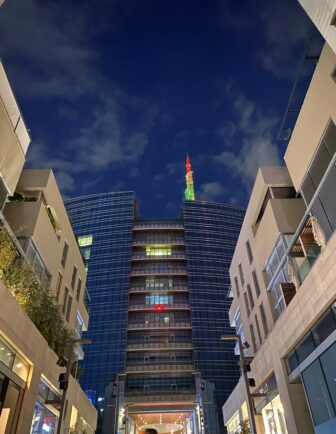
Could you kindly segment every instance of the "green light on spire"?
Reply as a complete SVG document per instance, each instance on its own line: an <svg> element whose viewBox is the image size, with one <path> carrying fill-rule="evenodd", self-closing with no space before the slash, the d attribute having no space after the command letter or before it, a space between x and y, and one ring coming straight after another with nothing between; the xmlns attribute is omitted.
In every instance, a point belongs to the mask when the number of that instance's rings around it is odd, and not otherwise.
<svg viewBox="0 0 336 434"><path fill-rule="evenodd" d="M186 185L185 196L185 200L195 200L194 186L193 179L193 173L191 169L190 158L189 160L189 156L187 153L186 160Z"/></svg>

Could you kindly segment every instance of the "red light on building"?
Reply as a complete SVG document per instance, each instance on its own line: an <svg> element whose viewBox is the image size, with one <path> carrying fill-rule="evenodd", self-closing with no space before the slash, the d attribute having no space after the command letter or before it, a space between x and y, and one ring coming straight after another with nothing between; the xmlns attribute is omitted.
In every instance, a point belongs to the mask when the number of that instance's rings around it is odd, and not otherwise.
<svg viewBox="0 0 336 434"><path fill-rule="evenodd" d="M155 305L154 308L156 311L161 311L165 309L166 308L162 305Z"/></svg>

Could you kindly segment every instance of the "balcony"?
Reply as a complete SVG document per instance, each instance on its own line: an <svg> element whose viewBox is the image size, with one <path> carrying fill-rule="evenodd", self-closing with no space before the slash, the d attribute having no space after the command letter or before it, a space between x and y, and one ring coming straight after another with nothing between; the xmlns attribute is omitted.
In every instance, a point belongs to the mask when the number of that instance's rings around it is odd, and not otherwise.
<svg viewBox="0 0 336 434"><path fill-rule="evenodd" d="M155 305L141 304L136 304L130 303L128 309L129 312L134 311L155 311L162 310L160 311L179 310L190 310L190 305L187 303L175 303L164 305L159 304ZM157 309L159 305L160 309Z"/></svg>
<svg viewBox="0 0 336 434"><path fill-rule="evenodd" d="M186 285L175 285L171 286L167 286L156 288L158 287L153 287L137 286L131 287L129 291L130 294L135 293L150 293L155 292L155 294L157 294L169 292L171 293L176 292L188 292L188 286Z"/></svg>
<svg viewBox="0 0 336 434"><path fill-rule="evenodd" d="M130 352L147 351L153 350L154 351L159 350L163 350L162 351L174 349L175 350L189 350L193 348L193 346L191 342L181 343L183 342L145 342L147 343L133 344L128 344L126 350Z"/></svg>
<svg viewBox="0 0 336 434"><path fill-rule="evenodd" d="M152 364L146 363L148 364L142 363L144 364L140 364L128 365L126 367L126 372L129 374L147 373L162 372L170 372L174 371L181 372L181 371L186 372L194 372L194 367L192 363L158 363Z"/></svg>
<svg viewBox="0 0 336 434"><path fill-rule="evenodd" d="M183 246L185 245L185 241L183 237L171 237L168 236L160 238L148 237L142 237L140 238L134 237L132 241L132 245L135 246L139 246L154 245L158 244L159 245L166 244L164 245L168 244L172 246Z"/></svg>
<svg viewBox="0 0 336 434"><path fill-rule="evenodd" d="M167 266L165 267L141 267L135 268L134 266L131 270L131 274L130 272L131 277L143 276L147 276L151 275L155 276L160 275L167 275L169 276L174 275L178 276L182 275L186 277L187 273L186 267L172 267L167 264Z"/></svg>
<svg viewBox="0 0 336 434"><path fill-rule="evenodd" d="M191 323L189 322L170 322L166 323L164 322L160 323L156 322L152 321L154 322L147 322L149 323L141 322L132 322L128 323L128 330L146 330L151 329L155 330L162 329L191 329Z"/></svg>
<svg viewBox="0 0 336 434"><path fill-rule="evenodd" d="M196 398L195 395L195 390L190 389L182 390L157 390L129 391L126 390L125 395L125 403L150 402L154 401L157 402L194 402Z"/></svg>
<svg viewBox="0 0 336 434"><path fill-rule="evenodd" d="M156 221L143 221L145 222L140 222L136 223L133 227L133 230L138 232L142 231L153 230L157 231L160 230L166 231L167 230L180 231L184 231L184 227L181 223L177 222L164 221L160 222Z"/></svg>
<svg viewBox="0 0 336 434"><path fill-rule="evenodd" d="M163 261L186 260L186 256L184 252L180 252L182 253L173 253L169 255L148 255L144 253L134 253L132 256L131 260L134 262L150 261L151 262L165 260Z"/></svg>

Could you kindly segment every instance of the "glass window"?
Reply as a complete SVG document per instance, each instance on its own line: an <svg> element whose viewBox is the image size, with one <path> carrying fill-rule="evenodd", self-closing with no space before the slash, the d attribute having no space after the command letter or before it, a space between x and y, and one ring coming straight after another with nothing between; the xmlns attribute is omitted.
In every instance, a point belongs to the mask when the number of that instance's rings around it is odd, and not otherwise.
<svg viewBox="0 0 336 434"><path fill-rule="evenodd" d="M297 367L298 367L299 363L296 352L295 350L291 352L286 360L287 366L289 373L293 372Z"/></svg>
<svg viewBox="0 0 336 434"><path fill-rule="evenodd" d="M146 247L146 255L149 256L170 256L172 253L171 247L153 247L150 246Z"/></svg>
<svg viewBox="0 0 336 434"><path fill-rule="evenodd" d="M308 368L303 371L302 376L305 389L314 423L315 427L335 417L335 415L330 397L320 364L319 360L315 360Z"/></svg>
<svg viewBox="0 0 336 434"><path fill-rule="evenodd" d="M75 284L77 273L77 267L75 266L74 265L73 270L71 281L71 288L73 289L75 288Z"/></svg>
<svg viewBox="0 0 336 434"><path fill-rule="evenodd" d="M246 242L246 248L249 261L250 265L253 261L253 256L250 243L248 239Z"/></svg>
<svg viewBox="0 0 336 434"><path fill-rule="evenodd" d="M251 288L249 284L247 284L247 291L249 299L250 309L252 310L254 307L254 301L252 292Z"/></svg>
<svg viewBox="0 0 336 434"><path fill-rule="evenodd" d="M250 309L247 296L246 292L244 292L243 297L244 295L245 309L246 307L247 316L251 315L250 314Z"/></svg>
<svg viewBox="0 0 336 434"><path fill-rule="evenodd" d="M67 257L69 248L69 245L65 242L62 254L61 263L64 268L65 266Z"/></svg>
<svg viewBox="0 0 336 434"><path fill-rule="evenodd" d="M267 320L264 309L263 304L261 304L259 308L262 321L265 338L268 334L268 325Z"/></svg>
<svg viewBox="0 0 336 434"><path fill-rule="evenodd" d="M314 328L312 328L312 333L316 346L320 345L336 328L336 322L331 310L328 310L323 317L322 317Z"/></svg>
<svg viewBox="0 0 336 434"><path fill-rule="evenodd" d="M255 334L254 329L252 323L249 327L250 329L251 339L254 352L258 351L257 350L257 347Z"/></svg>
<svg viewBox="0 0 336 434"><path fill-rule="evenodd" d="M328 350L324 352L320 359L326 382L327 386L329 390L330 396L333 403L334 409L336 409L336 343L334 343Z"/></svg>
<svg viewBox="0 0 336 434"><path fill-rule="evenodd" d="M258 298L260 294L260 288L256 272L254 269L252 272L252 276L255 289L255 291Z"/></svg>
<svg viewBox="0 0 336 434"><path fill-rule="evenodd" d="M78 239L78 243L80 247L89 246L91 246L93 242L93 235L85 235L83 236L79 236Z"/></svg>
<svg viewBox="0 0 336 434"><path fill-rule="evenodd" d="M16 432L16 427L17 419L19 412L19 406L20 389L11 381L9 381L3 404L1 411L0 422L0 426L4 429L3 433L8 434Z"/></svg>
<svg viewBox="0 0 336 434"><path fill-rule="evenodd" d="M66 320L69 321L71 312L72 301L72 297L73 296L69 295L67 304L66 313Z"/></svg>
<svg viewBox="0 0 336 434"><path fill-rule="evenodd" d="M260 330L258 318L256 314L255 315L255 320L257 331L260 344L262 344L262 339Z"/></svg>
<svg viewBox="0 0 336 434"><path fill-rule="evenodd" d="M300 363L304 360L314 351L315 347L315 345L311 333L309 333L296 349L297 355Z"/></svg>
<svg viewBox="0 0 336 434"><path fill-rule="evenodd" d="M29 366L26 362L22 361L24 360L17 355L16 355L13 367L13 372L17 374L22 380L27 381L28 376L29 372Z"/></svg>
<svg viewBox="0 0 336 434"><path fill-rule="evenodd" d="M1 362L11 369L12 369L14 361L15 355L13 351L6 345L0 339L0 362Z"/></svg>
<svg viewBox="0 0 336 434"><path fill-rule="evenodd" d="M287 430L285 421L283 407L278 394L273 400L262 409L263 422L265 430L265 434L287 434Z"/></svg>
<svg viewBox="0 0 336 434"><path fill-rule="evenodd" d="M239 288L238 279L236 275L234 278L234 281L236 292L237 297L239 297L240 293Z"/></svg>
<svg viewBox="0 0 336 434"><path fill-rule="evenodd" d="M66 287L65 286L64 297L63 301L62 310L62 311L64 315L66 310L67 304L67 302L69 294L69 289Z"/></svg>
<svg viewBox="0 0 336 434"><path fill-rule="evenodd" d="M61 273L59 273L58 276L58 280L57 280L55 297L57 302L59 302L60 292L61 292L62 280L63 278Z"/></svg>
<svg viewBox="0 0 336 434"><path fill-rule="evenodd" d="M242 287L244 284L244 277L242 267L240 263L238 266L238 269L241 283Z"/></svg>
<svg viewBox="0 0 336 434"><path fill-rule="evenodd" d="M79 277L78 282L76 296L77 301L79 301L81 292L82 282L80 278Z"/></svg>

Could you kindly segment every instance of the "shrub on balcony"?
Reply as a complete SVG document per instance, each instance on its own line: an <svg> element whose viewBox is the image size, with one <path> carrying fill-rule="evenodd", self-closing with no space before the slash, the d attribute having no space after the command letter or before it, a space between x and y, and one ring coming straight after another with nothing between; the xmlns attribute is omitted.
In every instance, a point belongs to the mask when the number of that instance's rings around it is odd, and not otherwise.
<svg viewBox="0 0 336 434"><path fill-rule="evenodd" d="M48 343L49 347L59 356L65 356L68 343L71 335L64 322L60 309L53 296L49 293L49 289L40 282L33 269L18 253L8 233L5 228L0 228L0 278L41 333Z"/></svg>

